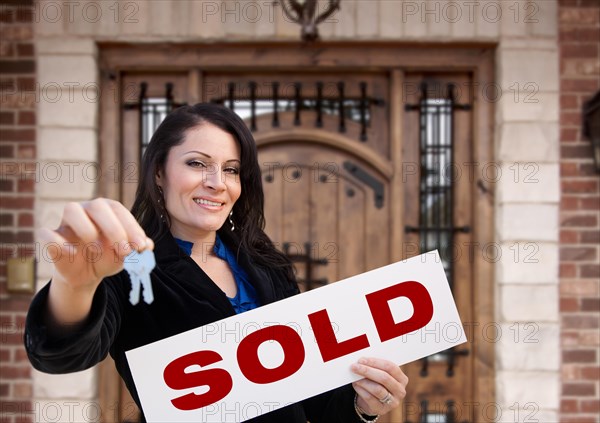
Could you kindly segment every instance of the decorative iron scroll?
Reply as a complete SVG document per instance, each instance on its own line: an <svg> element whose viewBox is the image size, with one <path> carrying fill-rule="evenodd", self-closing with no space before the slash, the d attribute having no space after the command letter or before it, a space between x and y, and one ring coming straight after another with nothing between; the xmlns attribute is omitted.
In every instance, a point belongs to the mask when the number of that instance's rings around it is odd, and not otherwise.
<svg viewBox="0 0 600 423"><path fill-rule="evenodd" d="M406 111L419 111L420 133L419 149L420 161L420 177L419 226L406 226L405 231L409 233L419 233L420 251L425 252L438 249L451 289L454 283L454 263L453 257L454 237L457 232L469 232L470 228L466 226L460 227L454 226L454 178L448 172L452 172L454 161L454 111L470 110L471 106L467 104L457 104L455 100L455 88L453 84L448 84L447 89L448 93L447 98L428 98L428 86L425 82L421 86L421 100L417 105L406 105ZM456 357L468 355L470 351L453 349L422 359L422 367L420 375L425 378L428 374L429 361L446 361L448 366L446 376L453 377Z"/></svg>
<svg viewBox="0 0 600 423"><path fill-rule="evenodd" d="M139 98L137 103L127 103L123 106L125 110L139 110L139 135L140 157L142 156L153 134L159 125L172 110L183 105L182 103L176 103L173 98L173 83L165 83L165 98L149 97L147 95L148 84L145 82L140 83L140 91Z"/></svg>
<svg viewBox="0 0 600 423"><path fill-rule="evenodd" d="M345 170L346 170L357 179L371 188L374 192L374 200L376 208L381 209L384 205L384 184L372 176L363 169L357 165L349 161L345 161L343 164Z"/></svg>
<svg viewBox="0 0 600 423"><path fill-rule="evenodd" d="M345 96L346 83L342 82L336 83L336 96L325 96L323 82L316 82L316 96L306 96L302 94L304 85L298 82L293 85L293 95L280 93L281 84L275 81L271 83L271 96L265 96L258 92L257 82L251 81L245 84L232 82L228 84L228 96L212 98L212 102L223 104L235 111L245 119L249 119L251 131L257 131L256 120L258 114L271 113L272 117L271 127L280 127L280 112L294 112L294 125L298 126L302 124L302 111L316 111L315 127L319 128L323 127L323 113L339 116L338 132L342 133L346 132L346 121L351 120L360 124L361 130L359 139L365 143L368 139L367 131L371 123L371 107L376 106L382 107L385 103L383 99L367 96L367 82L360 82L360 97L349 97Z"/></svg>

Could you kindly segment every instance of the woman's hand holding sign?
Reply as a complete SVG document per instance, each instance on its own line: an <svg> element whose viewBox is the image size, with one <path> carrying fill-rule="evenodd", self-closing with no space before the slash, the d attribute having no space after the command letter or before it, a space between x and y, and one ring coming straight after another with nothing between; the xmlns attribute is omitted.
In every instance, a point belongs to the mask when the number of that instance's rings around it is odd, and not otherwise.
<svg viewBox="0 0 600 423"><path fill-rule="evenodd" d="M352 371L358 375L365 377L353 383L353 387L357 394L356 403L360 411L368 415L376 415L385 414L398 407L406 394L406 386L408 383L408 378L397 365L388 360L376 358L363 358L357 363L352 366Z"/></svg>

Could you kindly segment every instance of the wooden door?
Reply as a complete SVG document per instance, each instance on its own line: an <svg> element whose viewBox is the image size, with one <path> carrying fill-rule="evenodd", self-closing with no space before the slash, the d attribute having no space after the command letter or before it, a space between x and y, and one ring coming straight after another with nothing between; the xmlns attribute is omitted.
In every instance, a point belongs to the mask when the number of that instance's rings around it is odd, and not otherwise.
<svg viewBox="0 0 600 423"><path fill-rule="evenodd" d="M492 317L492 266L481 260L481 252L468 247L491 241L490 187L469 176L479 174L479 165L491 162L491 104L482 99L481 92L467 89L490 82L491 56L478 51L458 51L455 58L446 50L414 49L403 55L394 45L361 49L364 60L356 61L357 52L339 45L318 50L300 49L291 57L286 47L232 47L228 49L213 48L161 50L141 63L132 59L137 49L125 47L106 48L103 57L105 93L118 92L119 103L104 95L102 109L103 175L114 175L113 162L120 163L117 177L103 182L102 194L132 205L142 147L165 111L180 104L214 100L232 108L244 118L257 140L265 194L266 232L294 261L302 290L310 289L408 257L432 247L444 249L446 267L460 313L470 338L468 345L403 367L411 379L403 409L382 418L381 422L469 422L490 420L477 409L493 400L493 345L485 344L472 325L485 325ZM448 101L448 82L463 88L452 109L452 156L443 163L462 166L462 177L451 180L450 196L437 201L424 195L430 169L421 147L427 122L441 125L442 121L424 116L418 105L424 101L422 83L427 82L426 99L441 112ZM109 362L101 368L100 394L105 421L136 421L140 416ZM426 221L450 204L451 215L446 221ZM283 56L294 59L294 64L280 62ZM445 334L426 334L428 341ZM432 232L437 223L440 234Z"/></svg>

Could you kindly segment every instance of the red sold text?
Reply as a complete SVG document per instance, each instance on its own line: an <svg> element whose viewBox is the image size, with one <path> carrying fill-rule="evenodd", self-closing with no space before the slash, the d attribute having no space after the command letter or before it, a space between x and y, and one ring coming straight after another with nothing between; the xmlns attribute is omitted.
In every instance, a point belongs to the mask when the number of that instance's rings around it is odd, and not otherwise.
<svg viewBox="0 0 600 423"><path fill-rule="evenodd" d="M247 380L256 384L267 384L276 382L292 376L302 367L306 355L302 338L293 328L283 325L275 325L260 329L245 336L238 345L236 355L240 371ZM425 286L415 281L407 281L367 294L365 297L381 343L397 338L426 326L431 321L433 314L433 303ZM205 367L224 361L219 353L212 350L201 350L184 355L170 362L165 368L163 374L164 381L171 389L181 390L205 386L209 389L202 394L190 393L171 399L172 404L179 410L194 410L202 408L221 400L229 394L234 386L231 374L224 368L212 368L189 372L190 367ZM327 309L322 309L307 315L321 356L324 363L334 360L369 347L374 340L369 340L365 333L342 341L337 340ZM267 341L277 342L282 348L284 355L283 362L275 368L267 368L261 363L258 351L260 346ZM395 322L389 302L399 297L406 297L412 304L414 312L410 318L401 322Z"/></svg>

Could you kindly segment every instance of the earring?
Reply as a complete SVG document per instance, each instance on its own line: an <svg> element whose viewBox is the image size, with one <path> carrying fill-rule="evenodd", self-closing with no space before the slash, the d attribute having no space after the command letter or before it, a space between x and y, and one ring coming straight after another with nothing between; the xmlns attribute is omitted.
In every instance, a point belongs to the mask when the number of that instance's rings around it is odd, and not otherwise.
<svg viewBox="0 0 600 423"><path fill-rule="evenodd" d="M157 185L157 188L159 192L160 196L157 201L158 205L161 210L160 219L163 221L165 221L163 212L164 210L164 206L160 203L162 203L161 198L165 196L164 195L161 187Z"/></svg>
<svg viewBox="0 0 600 423"><path fill-rule="evenodd" d="M231 225L231 231L234 231L235 227L232 217L233 213L233 212L231 209L229 216L229 221Z"/></svg>

